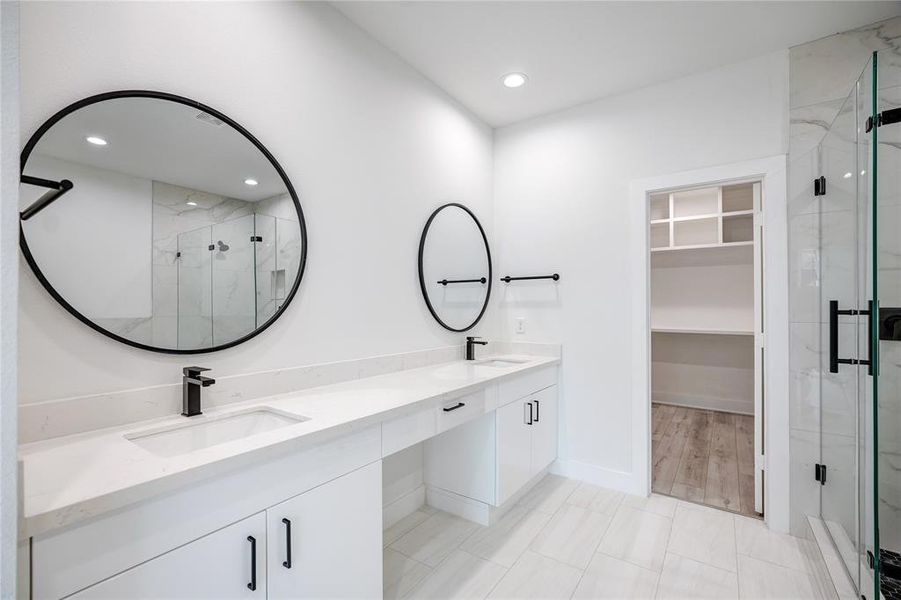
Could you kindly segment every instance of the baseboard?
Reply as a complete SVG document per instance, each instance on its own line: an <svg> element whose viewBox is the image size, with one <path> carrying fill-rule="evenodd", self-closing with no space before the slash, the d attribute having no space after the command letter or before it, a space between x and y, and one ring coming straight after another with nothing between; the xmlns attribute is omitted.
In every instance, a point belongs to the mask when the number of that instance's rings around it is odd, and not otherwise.
<svg viewBox="0 0 901 600"><path fill-rule="evenodd" d="M639 482L633 473L607 469L594 465L578 461L561 459L558 458L550 467L551 473L578 480L601 487L635 495L647 495L647 482Z"/></svg>
<svg viewBox="0 0 901 600"><path fill-rule="evenodd" d="M753 416L753 400L749 401L709 396L686 395L666 392L652 392L652 403L707 410Z"/></svg>
<svg viewBox="0 0 901 600"><path fill-rule="evenodd" d="M420 508L426 503L426 489L424 485L420 484L419 486L383 507L383 529L387 529L395 524L405 517L413 513Z"/></svg>
<svg viewBox="0 0 901 600"><path fill-rule="evenodd" d="M430 486L426 487L426 501L429 506L485 526L491 525L491 506L480 501L469 498L441 488Z"/></svg>

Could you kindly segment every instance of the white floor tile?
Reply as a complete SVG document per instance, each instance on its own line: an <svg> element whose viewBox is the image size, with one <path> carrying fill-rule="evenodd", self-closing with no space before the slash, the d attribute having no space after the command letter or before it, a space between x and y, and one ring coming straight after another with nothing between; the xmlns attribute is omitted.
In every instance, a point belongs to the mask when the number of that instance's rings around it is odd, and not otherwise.
<svg viewBox="0 0 901 600"><path fill-rule="evenodd" d="M428 576L411 594L411 598L446 598L477 599L485 598L506 573L506 569L501 566L474 556L462 551L456 550Z"/></svg>
<svg viewBox="0 0 901 600"><path fill-rule="evenodd" d="M662 600L673 599L696 599L707 598L719 600L738 598L738 582L736 573L708 565L691 559L667 553L657 590L657 598Z"/></svg>
<svg viewBox="0 0 901 600"><path fill-rule="evenodd" d="M535 537L551 518L550 514L530 510L522 506L514 507L496 523L487 528L479 530L464 542L461 549L481 558L488 560L506 567L511 567L527 548Z"/></svg>
<svg viewBox="0 0 901 600"><path fill-rule="evenodd" d="M501 580L489 596L489 598L508 598L513 599L538 598L557 599L570 597L579 582L582 572L578 569L527 550Z"/></svg>
<svg viewBox="0 0 901 600"><path fill-rule="evenodd" d="M657 494L652 494L648 497L644 497L635 495L626 495L622 501L622 505L672 518L679 501L674 498Z"/></svg>
<svg viewBox="0 0 901 600"><path fill-rule="evenodd" d="M740 594L743 599L781 599L804 600L819 600L822 596L819 591L820 587L812 574L780 566L740 554L738 561L739 571Z"/></svg>
<svg viewBox="0 0 901 600"><path fill-rule="evenodd" d="M443 560L479 527L477 524L443 512L436 512L392 544L390 548L432 567L436 566Z"/></svg>
<svg viewBox="0 0 901 600"><path fill-rule="evenodd" d="M659 576L657 572L642 568L627 562L616 559L600 554L595 554L584 574L573 596L574 599L584 600L593 599L620 599L624 600L653 598Z"/></svg>
<svg viewBox="0 0 901 600"><path fill-rule="evenodd" d="M586 569L613 517L599 513L572 505L566 504L558 510L532 543L531 550L581 569Z"/></svg>
<svg viewBox="0 0 901 600"><path fill-rule="evenodd" d="M735 572L737 568L734 518L731 514L721 511L702 508L680 503L676 510L670 535L667 551L717 567Z"/></svg>
<svg viewBox="0 0 901 600"><path fill-rule="evenodd" d="M805 546L812 543L786 534L771 532L762 521L742 516L734 516L735 521L737 549L738 553L786 567L807 572L812 572L812 567Z"/></svg>
<svg viewBox="0 0 901 600"><path fill-rule="evenodd" d="M432 513L425 510L419 509L402 519L392 526L385 529L383 533L383 545L386 547L426 520Z"/></svg>
<svg viewBox="0 0 901 600"><path fill-rule="evenodd" d="M582 482L569 497L566 502L570 504L605 514L613 515L624 497L623 493L610 490Z"/></svg>
<svg viewBox="0 0 901 600"><path fill-rule="evenodd" d="M662 568L671 524L671 519L656 514L621 505L611 522L597 551L612 557L620 559L657 572Z"/></svg>
<svg viewBox="0 0 901 600"><path fill-rule="evenodd" d="M554 475L547 475L525 494L519 502L521 506L542 512L553 513L561 506L578 486L577 481Z"/></svg>
<svg viewBox="0 0 901 600"><path fill-rule="evenodd" d="M431 572L430 568L393 550L386 548L383 553L383 599L398 599L406 597L415 586L419 583Z"/></svg>

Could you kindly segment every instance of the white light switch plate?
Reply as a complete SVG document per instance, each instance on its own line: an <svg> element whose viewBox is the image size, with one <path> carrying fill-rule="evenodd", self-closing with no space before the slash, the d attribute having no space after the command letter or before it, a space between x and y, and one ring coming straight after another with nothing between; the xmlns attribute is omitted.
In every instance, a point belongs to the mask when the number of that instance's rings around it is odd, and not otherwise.
<svg viewBox="0 0 901 600"><path fill-rule="evenodd" d="M516 325L515 326L515 330L517 334L521 334L525 333L525 318L521 317L517 317L515 320Z"/></svg>

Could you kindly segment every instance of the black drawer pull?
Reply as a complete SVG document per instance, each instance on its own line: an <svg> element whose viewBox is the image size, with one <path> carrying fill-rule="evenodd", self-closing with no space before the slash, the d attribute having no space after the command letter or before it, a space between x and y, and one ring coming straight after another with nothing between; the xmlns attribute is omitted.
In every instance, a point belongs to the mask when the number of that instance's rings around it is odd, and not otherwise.
<svg viewBox="0 0 901 600"><path fill-rule="evenodd" d="M532 402L526 402L523 406L528 408L528 421L525 421L525 415L524 418L524 423L528 425L533 425L533 406Z"/></svg>
<svg viewBox="0 0 901 600"><path fill-rule="evenodd" d="M457 404L451 407L447 407L443 408L444 413L445 412L450 412L456 410L465 406L465 403L461 402L458 402Z"/></svg>
<svg viewBox="0 0 901 600"><path fill-rule="evenodd" d="M534 401L535 407L535 417L534 422L539 422L540 406L540 401L536 400Z"/></svg>
<svg viewBox="0 0 901 600"><path fill-rule="evenodd" d="M255 591L257 587L257 581L256 550L256 539L252 536L248 536L247 539L251 545L251 581L246 585L251 591Z"/></svg>
<svg viewBox="0 0 901 600"><path fill-rule="evenodd" d="M291 570L292 564L292 550L291 527L291 522L288 518L283 518L282 522L286 527L286 554L287 560L283 561L283 567Z"/></svg>

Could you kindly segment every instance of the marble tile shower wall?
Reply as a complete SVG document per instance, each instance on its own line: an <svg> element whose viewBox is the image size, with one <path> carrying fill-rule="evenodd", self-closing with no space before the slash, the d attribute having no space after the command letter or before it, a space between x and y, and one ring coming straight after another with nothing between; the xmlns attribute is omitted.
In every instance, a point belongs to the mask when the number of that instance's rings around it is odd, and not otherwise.
<svg viewBox="0 0 901 600"><path fill-rule="evenodd" d="M825 444L835 449L829 457L834 461L855 457L853 413L857 389L855 378L846 372L837 376L826 374L823 340L827 339L826 316L820 297L840 298L853 291L855 228L856 216L853 211L854 189L842 189L842 182L831 181L830 194L820 203L813 195L813 180L827 165L829 151L819 152L817 147L835 120L853 118L854 107L844 103L874 50L884 51L884 61L901 63L901 17L793 47L790 51L790 141L789 174L790 327L791 503L791 528L794 535L807 535L806 515L820 514L820 485L812 479L813 469L820 456L820 430ZM852 515L854 463L829 465L835 486L850 491L838 501L848 505L832 507L834 513ZM854 345L854 331L850 327L840 330L840 343L847 347ZM832 136L838 145L853 144L853 140ZM849 522L847 531L855 530Z"/></svg>

